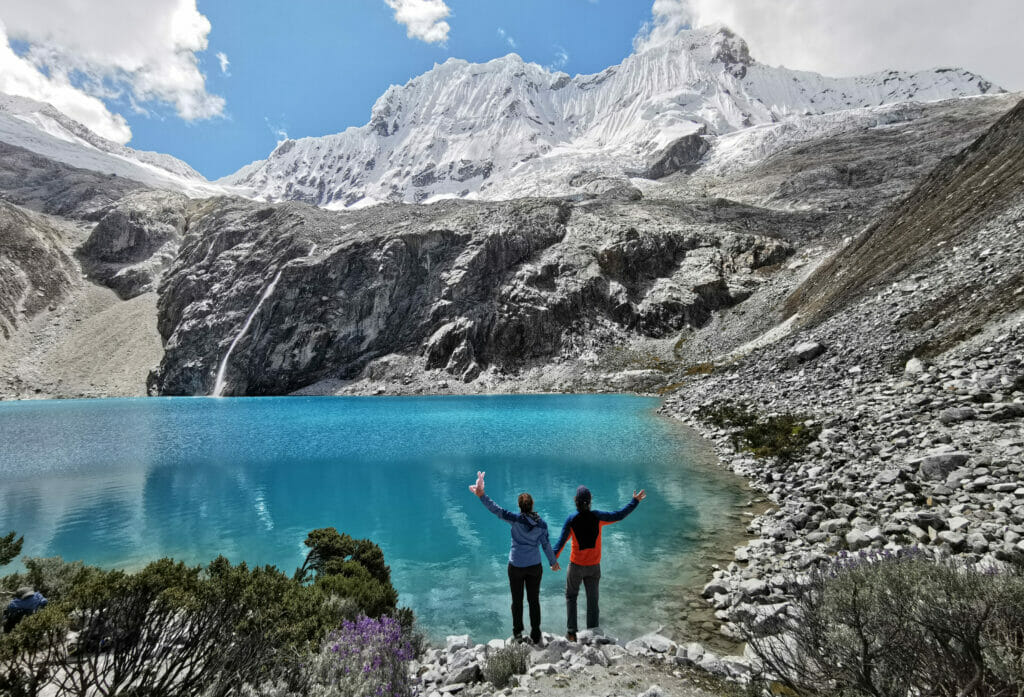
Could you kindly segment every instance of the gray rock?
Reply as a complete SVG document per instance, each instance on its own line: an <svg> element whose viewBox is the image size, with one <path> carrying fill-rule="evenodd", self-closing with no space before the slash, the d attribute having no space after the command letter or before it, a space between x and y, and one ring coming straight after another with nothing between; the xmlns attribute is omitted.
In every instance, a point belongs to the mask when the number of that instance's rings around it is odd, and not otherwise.
<svg viewBox="0 0 1024 697"><path fill-rule="evenodd" d="M445 642L447 653L455 653L455 652L463 649L467 649L471 646L469 635L466 634L462 635L450 635L446 637L446 642Z"/></svg>
<svg viewBox="0 0 1024 697"><path fill-rule="evenodd" d="M957 451L944 451L942 452L933 452L920 458L909 460L909 464L917 466L919 474L924 480L945 480L950 473L964 465L971 458L969 453Z"/></svg>
<svg viewBox="0 0 1024 697"><path fill-rule="evenodd" d="M1024 417L1024 404L1008 403L1000 406L987 417L992 421L1005 421Z"/></svg>
<svg viewBox="0 0 1024 697"><path fill-rule="evenodd" d="M787 363L791 366L795 366L815 359L826 351L825 345L819 342L813 341L799 343L791 349L787 356Z"/></svg>
<svg viewBox="0 0 1024 697"><path fill-rule="evenodd" d="M943 410L939 415L939 421L946 425L974 419L978 416L973 409L963 407L953 408Z"/></svg>
<svg viewBox="0 0 1024 697"><path fill-rule="evenodd" d="M746 598L759 596L767 594L768 590L768 585L764 580L757 578L752 578L742 581L739 585L739 591L741 595Z"/></svg>
<svg viewBox="0 0 1024 697"><path fill-rule="evenodd" d="M858 529L854 529L845 535L845 540L848 548L852 550L858 550L870 546L872 539L862 531Z"/></svg>
<svg viewBox="0 0 1024 697"><path fill-rule="evenodd" d="M926 370L924 363L918 358L915 357L908 360L905 366L905 373L913 375L920 374Z"/></svg>

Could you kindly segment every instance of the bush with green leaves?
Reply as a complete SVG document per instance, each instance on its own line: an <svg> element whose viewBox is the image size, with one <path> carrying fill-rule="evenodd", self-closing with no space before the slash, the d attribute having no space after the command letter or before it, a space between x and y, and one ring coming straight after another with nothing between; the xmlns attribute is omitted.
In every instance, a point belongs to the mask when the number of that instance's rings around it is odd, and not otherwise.
<svg viewBox="0 0 1024 697"><path fill-rule="evenodd" d="M702 406L697 413L698 418L719 428L731 429L730 435L734 449L749 451L757 457L774 457L783 461L793 460L816 440L822 428L807 416L795 414L760 414L754 409L744 405L726 401L722 401Z"/></svg>
<svg viewBox="0 0 1024 697"><path fill-rule="evenodd" d="M503 688L508 685L513 675L521 675L526 673L528 667L527 662L530 650L526 644L511 644L490 654L487 659L482 671L485 679L497 688Z"/></svg>
<svg viewBox="0 0 1024 697"><path fill-rule="evenodd" d="M340 597L352 598L366 615L376 617L386 614L394 615L397 611L398 594L391 582L389 567L385 564L384 555L379 546L367 539L355 539L331 527L314 530L307 537L305 544L310 550L303 565L296 571L295 578L301 582L312 581L327 592Z"/></svg>
<svg viewBox="0 0 1024 697"><path fill-rule="evenodd" d="M4 536L0 537L0 567L5 566L14 560L21 552L23 541L23 537L16 538L16 533L13 531Z"/></svg>
<svg viewBox="0 0 1024 697"><path fill-rule="evenodd" d="M0 636L0 694L16 697L34 697L45 689L64 695L160 695L164 697L215 697L237 694L243 684L259 684L292 674L330 631L359 616L373 614L412 637L412 611L396 609L397 596L380 548L368 540L354 540L329 528L312 532L306 542L311 550L304 565L291 577L271 566L249 568L244 562L234 566L222 556L204 568L162 558L137 572L111 571L55 559L24 559L26 571L0 579L0 588L30 585L48 597L48 605Z"/></svg>
<svg viewBox="0 0 1024 697"><path fill-rule="evenodd" d="M875 697L906 697L910 695L936 695L992 697L1024 695L1024 576L1019 569L992 570L958 565L951 561L936 562L913 550L904 553L874 552L842 556L837 566L816 573L797 595L790 615L746 630L748 642L769 673L798 695L861 695Z"/></svg>

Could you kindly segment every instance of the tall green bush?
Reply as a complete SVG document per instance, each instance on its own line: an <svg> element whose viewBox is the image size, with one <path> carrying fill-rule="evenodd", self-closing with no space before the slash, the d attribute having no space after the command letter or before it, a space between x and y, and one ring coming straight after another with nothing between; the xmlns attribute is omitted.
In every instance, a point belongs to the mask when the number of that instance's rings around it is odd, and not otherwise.
<svg viewBox="0 0 1024 697"><path fill-rule="evenodd" d="M362 615L387 616L388 632L399 626L408 646L413 620L411 610L396 608L397 596L380 548L368 540L355 540L330 528L312 532L306 542L312 550L304 565L291 577L272 566L252 567L220 557L204 568L166 559L155 561L137 572L110 571L58 559L25 559L26 571L0 579L0 589L31 585L50 600L46 608L22 620L10 633L0 634L0 694L15 697L35 697L46 690L69 696L108 695L178 697L223 697L238 693L241 687L296 676L295 668L308 661L329 632Z"/></svg>

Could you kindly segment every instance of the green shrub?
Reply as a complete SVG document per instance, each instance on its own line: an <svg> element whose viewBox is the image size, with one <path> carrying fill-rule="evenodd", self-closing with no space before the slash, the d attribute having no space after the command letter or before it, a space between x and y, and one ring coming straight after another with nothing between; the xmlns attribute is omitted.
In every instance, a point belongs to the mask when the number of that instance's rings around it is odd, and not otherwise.
<svg viewBox="0 0 1024 697"><path fill-rule="evenodd" d="M812 422L807 416L792 414L762 415L747 406L725 401L703 406L697 412L698 418L719 428L732 429L730 435L734 449L749 451L757 457L774 457L784 461L792 460L816 440L821 431L821 426Z"/></svg>
<svg viewBox="0 0 1024 697"><path fill-rule="evenodd" d="M527 659L529 655L529 648L524 644L511 644L490 654L487 659L482 670L485 679L497 688L501 689L508 685L513 675L525 674L527 670Z"/></svg>
<svg viewBox="0 0 1024 697"><path fill-rule="evenodd" d="M320 528L308 534L305 544L310 550L304 563L295 573L295 578L301 582L314 581L314 585L329 593L340 597L353 599L367 616L396 615L398 594L391 582L389 567L385 564L384 555L379 546L367 539L355 539L344 533L340 533L334 528Z"/></svg>
<svg viewBox="0 0 1024 697"><path fill-rule="evenodd" d="M799 593L790 616L756 628L745 627L748 643L771 673L798 695L862 695L874 697L906 697L910 695L973 695L977 697L1024 694L1024 577L1017 569L997 573L930 560L912 552L903 554L869 553L843 557L835 568L817 573Z"/></svg>
<svg viewBox="0 0 1024 697"><path fill-rule="evenodd" d="M21 552L23 541L23 537L15 538L16 533L12 531L8 534L0 538L0 567L7 565L16 558Z"/></svg>
<svg viewBox="0 0 1024 697"><path fill-rule="evenodd" d="M396 609L397 596L380 548L368 540L355 540L330 528L312 532L307 542L312 550L303 567L290 577L272 566L250 568L244 563L233 565L221 556L204 569L163 558L136 572L110 571L57 559L25 559L26 571L0 579L0 588L31 585L48 597L48 607L22 620L10 633L0 634L0 694L27 697L54 691L63 695L159 695L163 697L221 697L237 693L241 684L262 684L291 673L299 660L320 644L327 633L362 615L389 616L388 632L399 626L406 637L414 638L412 611Z"/></svg>

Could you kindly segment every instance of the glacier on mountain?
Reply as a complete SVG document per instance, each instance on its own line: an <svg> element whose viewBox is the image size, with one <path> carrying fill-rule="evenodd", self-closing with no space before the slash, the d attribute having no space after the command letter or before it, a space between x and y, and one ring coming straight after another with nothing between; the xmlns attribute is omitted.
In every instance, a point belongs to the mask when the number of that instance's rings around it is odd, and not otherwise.
<svg viewBox="0 0 1024 697"><path fill-rule="evenodd" d="M210 182L186 163L166 154L132 149L101 137L48 104L23 97L0 94L0 141L21 147L55 161L104 174L123 177L157 188L179 191L193 197L202 197L230 193L225 187Z"/></svg>
<svg viewBox="0 0 1024 697"><path fill-rule="evenodd" d="M479 65L453 58L401 86L391 86L375 103L368 124L331 135L282 141L266 160L254 162L217 183L245 188L263 200L299 200L330 208L360 207L381 202L423 202L454 197L500 200L522 196L584 193L612 186L632 177L654 178L674 171L703 155L715 137L800 116L866 109L912 100L929 101L1000 91L982 77L960 69L938 69L914 72L887 71L860 77L830 78L813 73L763 65L751 58L745 41L723 26L682 32L671 41L629 56L620 64L593 75L553 73L514 54Z"/></svg>

